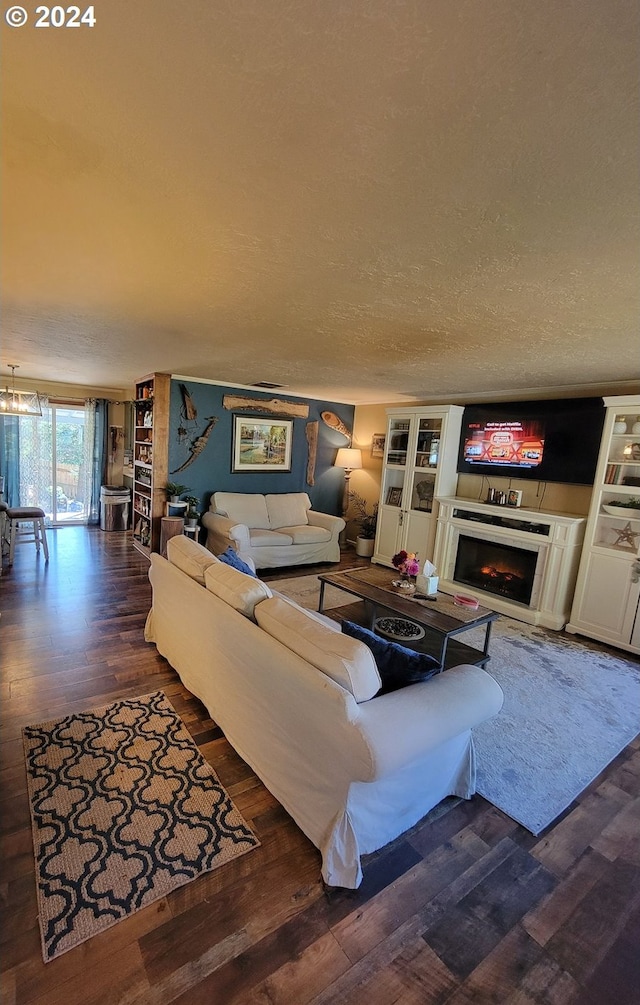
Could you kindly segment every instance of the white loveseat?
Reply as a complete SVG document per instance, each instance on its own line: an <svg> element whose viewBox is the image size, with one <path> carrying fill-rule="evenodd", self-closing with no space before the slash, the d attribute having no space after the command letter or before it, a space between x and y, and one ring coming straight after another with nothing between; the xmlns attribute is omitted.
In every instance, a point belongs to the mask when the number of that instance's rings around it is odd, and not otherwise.
<svg viewBox="0 0 640 1005"><path fill-rule="evenodd" d="M228 567L197 544L180 535L168 541L168 560L153 553L149 574L154 594L145 634L178 673L185 686L203 702L232 745L322 853L322 876L328 885L356 888L362 879L360 855L375 851L416 823L447 795L473 796L476 773L472 727L495 715L502 706L502 690L488 673L476 666L460 665L419 684L375 697L381 681L370 651L363 643L341 633L338 625L279 596L259 580Z"/></svg>
<svg viewBox="0 0 640 1005"><path fill-rule="evenodd" d="M211 498L209 511L203 515L202 522L207 530L207 548L218 556L231 545L243 560L253 559L257 568L275 568L292 565L325 562L338 562L340 558L339 535L345 526L344 520L335 516L313 511L307 493L289 493L271 494L216 492Z"/></svg>

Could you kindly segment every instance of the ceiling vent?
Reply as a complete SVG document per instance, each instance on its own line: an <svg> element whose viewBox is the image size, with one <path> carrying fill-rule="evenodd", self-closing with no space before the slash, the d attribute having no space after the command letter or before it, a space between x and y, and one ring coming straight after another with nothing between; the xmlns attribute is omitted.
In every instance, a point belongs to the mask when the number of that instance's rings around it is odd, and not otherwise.
<svg viewBox="0 0 640 1005"><path fill-rule="evenodd" d="M278 389L286 387L287 385L280 384L267 381L258 381L249 386L252 386L257 388L272 389Z"/></svg>

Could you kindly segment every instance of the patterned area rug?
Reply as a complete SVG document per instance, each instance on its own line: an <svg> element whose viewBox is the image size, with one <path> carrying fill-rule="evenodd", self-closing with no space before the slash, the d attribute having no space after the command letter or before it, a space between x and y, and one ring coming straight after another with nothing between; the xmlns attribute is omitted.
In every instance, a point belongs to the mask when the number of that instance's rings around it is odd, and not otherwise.
<svg viewBox="0 0 640 1005"><path fill-rule="evenodd" d="M579 637L531 626L504 616L493 624L488 671L500 684L506 696L501 714L474 730L478 765L477 792L536 835L549 826L640 731L640 662L631 655ZM273 583L276 588L309 609L316 610L320 587L315 575ZM475 629L465 634L464 642L481 648L481 630Z"/></svg>
<svg viewBox="0 0 640 1005"><path fill-rule="evenodd" d="M43 956L45 963L195 878L260 845L161 691L135 699L120 701L101 708L24 728L23 732L36 864L38 901Z"/></svg>

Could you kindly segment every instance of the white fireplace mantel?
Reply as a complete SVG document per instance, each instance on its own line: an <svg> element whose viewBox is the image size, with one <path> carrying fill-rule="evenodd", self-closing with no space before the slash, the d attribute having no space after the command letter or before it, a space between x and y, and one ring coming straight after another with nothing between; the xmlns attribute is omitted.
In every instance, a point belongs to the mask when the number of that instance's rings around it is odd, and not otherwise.
<svg viewBox="0 0 640 1005"><path fill-rule="evenodd" d="M557 630L562 629L569 618L587 517L502 506L459 498L445 497L438 499L439 507L434 555L434 562L440 574L439 588L446 593L470 592L478 597L482 605L525 622ZM455 582L455 570L458 542L461 535L531 551L537 554L534 587L530 603L524 604Z"/></svg>

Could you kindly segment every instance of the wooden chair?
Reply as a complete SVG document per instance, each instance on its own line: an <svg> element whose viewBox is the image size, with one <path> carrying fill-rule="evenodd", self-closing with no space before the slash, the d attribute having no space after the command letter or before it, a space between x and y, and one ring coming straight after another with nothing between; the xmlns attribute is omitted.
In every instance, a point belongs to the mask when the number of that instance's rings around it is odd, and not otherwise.
<svg viewBox="0 0 640 1005"><path fill-rule="evenodd" d="M50 561L45 526L45 511L38 507L9 507L6 512L5 517L8 524L9 550L9 565L13 565L15 546L17 540L35 542L37 554L42 544L46 562ZM20 523L32 523L32 531L20 529Z"/></svg>
<svg viewBox="0 0 640 1005"><path fill-rule="evenodd" d="M9 508L7 503L0 499L0 550L1 554L0 567L0 576L3 562L8 556L9 548L8 525L7 513Z"/></svg>

